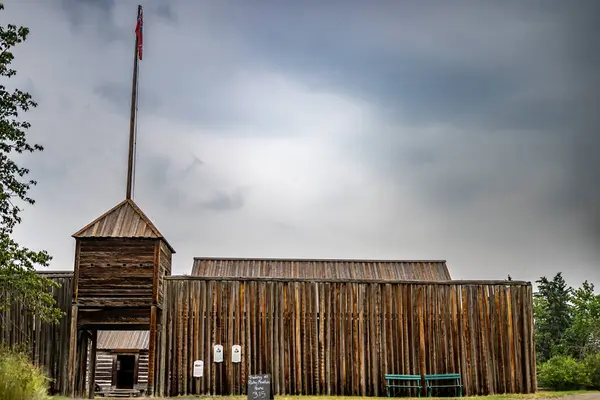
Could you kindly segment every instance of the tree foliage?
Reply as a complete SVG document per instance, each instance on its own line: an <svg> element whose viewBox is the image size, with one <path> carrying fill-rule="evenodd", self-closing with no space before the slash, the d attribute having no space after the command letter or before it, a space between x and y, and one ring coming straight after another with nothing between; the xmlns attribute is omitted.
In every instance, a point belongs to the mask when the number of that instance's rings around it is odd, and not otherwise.
<svg viewBox="0 0 600 400"><path fill-rule="evenodd" d="M561 273L557 273L551 281L544 277L538 280L538 291L534 296L534 317L538 368L538 384L545 388L556 390L587 388L593 389L600 388L600 294L596 294L592 283L586 281L578 288L574 289L566 285Z"/></svg>
<svg viewBox="0 0 600 400"><path fill-rule="evenodd" d="M588 355L600 353L600 343L598 334L600 334L600 295L595 295L594 290L594 285L585 281L581 287L573 291L571 302L572 323L565 333L565 342L566 352L570 355L578 359L582 359Z"/></svg>
<svg viewBox="0 0 600 400"><path fill-rule="evenodd" d="M572 289L568 287L561 273L557 273L551 281L543 277L538 280L538 291L534 297L534 306L536 342L536 351L538 360L542 362L550 359L554 355L564 353L560 346L564 346L563 338L567 329L571 326L572 317L570 307L570 302Z"/></svg>
<svg viewBox="0 0 600 400"><path fill-rule="evenodd" d="M17 163L18 155L44 150L41 145L29 143L26 134L31 124L22 118L22 114L37 106L30 94L18 89L9 90L7 86L9 79L15 76L17 72L10 66L14 58L12 50L15 46L25 41L29 33L29 28L10 25L0 27L0 208L0 313L18 298L28 310L44 321L56 321L61 315L48 289L56 284L35 272L35 266L48 266L51 256L45 251L34 251L20 245L13 239L13 231L21 221L22 204L34 204L34 200L27 194L36 181L26 179L29 172L27 168ZM0 4L0 11L5 7ZM7 324L10 321L0 321Z"/></svg>
<svg viewBox="0 0 600 400"><path fill-rule="evenodd" d="M538 382L542 387L560 391L581 389L585 388L590 384L589 377L584 364L568 356L555 356L550 359L541 365L538 372Z"/></svg>

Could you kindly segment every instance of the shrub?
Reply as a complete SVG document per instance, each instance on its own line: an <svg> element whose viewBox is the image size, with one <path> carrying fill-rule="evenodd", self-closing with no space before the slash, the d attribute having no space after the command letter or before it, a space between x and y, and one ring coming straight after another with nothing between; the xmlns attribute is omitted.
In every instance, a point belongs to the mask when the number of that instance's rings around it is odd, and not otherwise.
<svg viewBox="0 0 600 400"><path fill-rule="evenodd" d="M538 382L541 387L548 389L560 391L563 390L574 390L586 388L589 383L588 375L584 364L568 356L554 356L546 362L541 364L538 370Z"/></svg>
<svg viewBox="0 0 600 400"><path fill-rule="evenodd" d="M600 390L600 354L593 354L588 356L584 359L583 363L585 367L585 370L588 376L588 383L590 389Z"/></svg>
<svg viewBox="0 0 600 400"><path fill-rule="evenodd" d="M23 400L44 400L49 399L48 393L48 385L49 381L42 371L33 365L25 354L20 352L4 348L0 348L0 399Z"/></svg>

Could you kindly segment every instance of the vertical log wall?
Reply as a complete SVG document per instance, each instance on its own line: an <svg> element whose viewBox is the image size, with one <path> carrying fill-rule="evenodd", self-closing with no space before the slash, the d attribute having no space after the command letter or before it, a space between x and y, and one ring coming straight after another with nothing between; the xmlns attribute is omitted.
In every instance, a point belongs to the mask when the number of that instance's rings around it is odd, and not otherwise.
<svg viewBox="0 0 600 400"><path fill-rule="evenodd" d="M374 396L385 394L384 374L461 373L466 394L473 395L512 392L530 393L536 391L532 296L531 284L521 282L380 282L259 278L225 278L175 277L167 280L163 321L164 365L158 373L158 388L168 395L206 394L221 395L244 394L247 375L267 372L272 375L275 394L336 395ZM242 346L242 363L231 364L231 347L234 343ZM213 363L213 344L224 345L224 363ZM193 378L193 360L204 360L204 378Z"/></svg>
<svg viewBox="0 0 600 400"><path fill-rule="evenodd" d="M40 366L52 380L51 387L53 393L59 393L64 391L68 384L68 373L70 314L72 298L73 273L45 273L46 277L57 282L60 286L51 290L58 306L65 314L58 324L43 323L28 312L20 302L16 301L12 303L10 308L0 313L0 343L13 347L22 346L28 350L35 365Z"/></svg>

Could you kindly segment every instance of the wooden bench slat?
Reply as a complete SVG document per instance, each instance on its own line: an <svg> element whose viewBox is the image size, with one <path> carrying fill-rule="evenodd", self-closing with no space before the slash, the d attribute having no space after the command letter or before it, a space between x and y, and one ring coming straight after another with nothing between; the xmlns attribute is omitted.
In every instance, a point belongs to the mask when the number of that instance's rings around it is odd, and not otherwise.
<svg viewBox="0 0 600 400"><path fill-rule="evenodd" d="M421 379L421 376L419 375L405 375L391 374L387 374L385 375L386 379Z"/></svg>
<svg viewBox="0 0 600 400"><path fill-rule="evenodd" d="M424 376L426 380L435 380L454 379L460 379L462 375L458 374L428 374Z"/></svg>

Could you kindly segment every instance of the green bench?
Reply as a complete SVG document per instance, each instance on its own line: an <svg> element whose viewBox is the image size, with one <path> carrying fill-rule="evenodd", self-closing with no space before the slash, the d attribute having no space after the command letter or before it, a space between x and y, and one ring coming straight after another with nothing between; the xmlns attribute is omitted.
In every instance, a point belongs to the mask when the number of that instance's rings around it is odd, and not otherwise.
<svg viewBox="0 0 600 400"><path fill-rule="evenodd" d="M430 397L432 396L432 388L440 388L453 387L457 388L458 392L458 397L462 397L462 391L461 374L430 374L425 376L425 380L427 392L427 396ZM434 383L438 381L453 381L446 384L437 384L435 385L431 383Z"/></svg>
<svg viewBox="0 0 600 400"><path fill-rule="evenodd" d="M407 389L416 388L418 389L418 397L420 397L422 388L420 375L412 375L390 374L385 374L386 383L387 387L387 396L390 397L390 388L403 388ZM408 382L408 385L404 384L405 385L396 384L396 382Z"/></svg>

